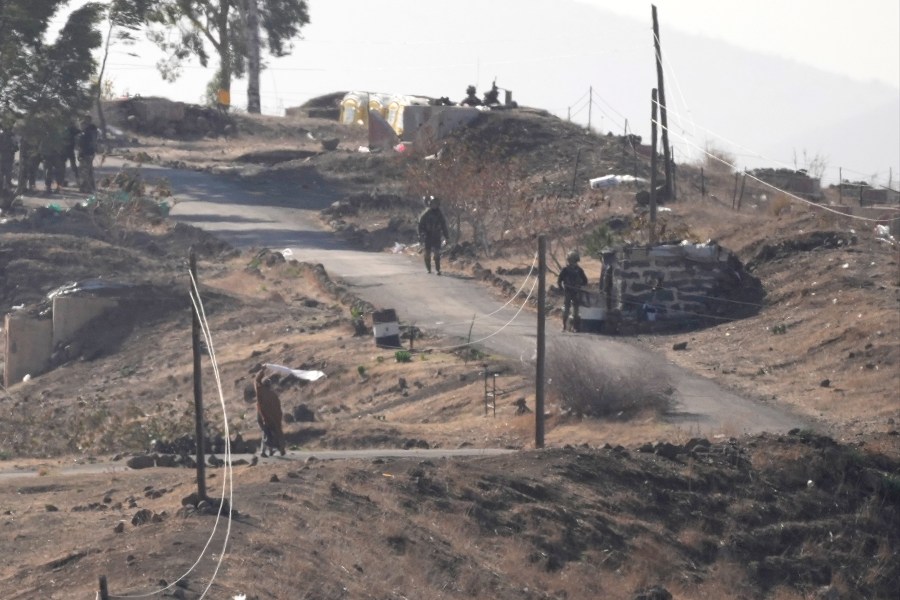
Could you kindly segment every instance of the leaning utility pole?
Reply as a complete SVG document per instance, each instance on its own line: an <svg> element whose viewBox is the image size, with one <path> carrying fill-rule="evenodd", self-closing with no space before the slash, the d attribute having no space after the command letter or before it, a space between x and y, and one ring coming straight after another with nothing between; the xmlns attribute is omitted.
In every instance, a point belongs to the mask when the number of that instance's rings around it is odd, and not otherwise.
<svg viewBox="0 0 900 600"><path fill-rule="evenodd" d="M248 97L247 112L253 114L261 114L260 86L260 50L259 27L258 8L256 0L245 0L246 4L246 34L248 50Z"/></svg>
<svg viewBox="0 0 900 600"><path fill-rule="evenodd" d="M657 17L657 10L655 5L651 5L652 7L653 30L656 59L656 65L658 85L658 98L660 113L660 117L662 144L664 152L666 184L665 188L667 197L672 197L673 186L671 164L671 159L668 141L668 131L666 103L664 89L664 83L658 22Z"/></svg>

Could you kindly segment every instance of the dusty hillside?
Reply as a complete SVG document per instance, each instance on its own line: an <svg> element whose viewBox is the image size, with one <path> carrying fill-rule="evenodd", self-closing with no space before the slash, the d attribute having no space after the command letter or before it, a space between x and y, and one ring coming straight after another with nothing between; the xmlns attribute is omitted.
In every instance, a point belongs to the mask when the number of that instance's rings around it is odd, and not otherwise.
<svg viewBox="0 0 900 600"><path fill-rule="evenodd" d="M413 353L410 363L374 346L370 331L360 336L351 319L356 300L323 270L289 261L263 248L238 254L191 227L174 226L157 210L47 210L85 200L68 189L62 196L34 196L0 225L0 304L35 306L47 292L68 281L99 277L138 284L130 305L59 355L57 369L3 391L0 439L4 484L0 500L5 532L0 545L12 559L0 570L0 588L13 598L91 597L101 574L108 575L112 595L135 595L167 588L162 597L209 598L541 598L732 598L794 600L813 598L893 598L900 584L897 568L900 452L897 418L900 264L897 247L873 240L871 227L799 205L779 208L749 201L739 213L715 200L686 193L667 213L669 231L716 239L736 252L767 292L754 317L678 333L643 332L636 340L724 383L817 417L823 432L734 439L695 440L689 427L664 440L652 415L630 422L574 419L554 412L547 426L548 451L533 451L533 414L516 415L514 401L522 396L532 408L531 375L498 359L501 393L496 416L485 414L482 363L451 352ZM129 132L113 151L134 160L205 169L257 185L338 186L356 208L335 221L333 212L322 216L348 237L374 250L412 241L416 202L404 185L408 156L358 153L362 132L319 119L237 118L227 135L172 138ZM285 461L272 459L235 466L233 508L223 565L213 577L229 521L219 521L210 549L202 553L216 517L183 502L196 488L192 469L164 468L65 475L64 469L108 462L118 466L153 449L180 452L193 431L187 250L199 250L202 291L222 381L227 417L219 410L214 375L206 360L203 375L210 435L215 444L227 421L232 438L259 441L249 383L262 362L326 371L327 378L310 384L284 378L277 385L290 420L285 425L291 452L360 448L508 448L519 452L503 457ZM557 193L571 183L574 156L591 176L630 165L618 138L596 138L537 110L481 122L460 138L460 147L486 143L528 165L532 197L559 203L568 222L553 229L555 249L575 245L599 225L634 221L632 191ZM485 256L463 245L453 255L453 268L477 273L502 293L532 263L533 238L510 236ZM216 497L228 490L225 468L210 467L208 487ZM426 329L416 335L435 348L448 344ZM324 151L325 137L339 137L338 150ZM621 236L641 240L639 228L625 228Z"/></svg>

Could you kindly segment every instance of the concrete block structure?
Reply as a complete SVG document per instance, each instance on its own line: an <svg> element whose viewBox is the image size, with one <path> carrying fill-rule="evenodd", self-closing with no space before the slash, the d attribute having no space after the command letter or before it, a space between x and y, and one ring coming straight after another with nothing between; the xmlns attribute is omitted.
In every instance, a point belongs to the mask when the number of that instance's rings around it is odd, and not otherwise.
<svg viewBox="0 0 900 600"><path fill-rule="evenodd" d="M119 304L117 299L109 297L98 297L90 295L57 295L52 298L52 313L46 316L20 311L6 315L4 328L5 344L4 386L8 387L21 382L26 375L35 376L46 371L51 365L51 359L56 348L73 340L88 323Z"/></svg>

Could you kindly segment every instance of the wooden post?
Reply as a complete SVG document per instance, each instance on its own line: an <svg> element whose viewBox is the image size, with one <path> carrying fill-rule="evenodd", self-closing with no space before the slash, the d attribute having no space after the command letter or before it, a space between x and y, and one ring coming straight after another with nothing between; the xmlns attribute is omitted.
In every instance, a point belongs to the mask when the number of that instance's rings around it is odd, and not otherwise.
<svg viewBox="0 0 900 600"><path fill-rule="evenodd" d="M570 197L575 197L575 190L577 175L577 171L579 163L581 148L577 150L573 174L573 179L571 188Z"/></svg>
<svg viewBox="0 0 900 600"><path fill-rule="evenodd" d="M704 170L702 166L700 170L701 186L701 197L705 197L706 195L705 180Z"/></svg>
<svg viewBox="0 0 900 600"><path fill-rule="evenodd" d="M650 212L649 223L649 245L652 246L656 243L656 215L657 211L656 202L656 182L657 160L657 89L653 88L651 95L652 99L651 104L651 157L649 207Z"/></svg>
<svg viewBox="0 0 900 600"><path fill-rule="evenodd" d="M196 460L198 495L201 500L208 500L205 478L205 438L203 430L203 406L201 368L201 346L200 342L201 328L198 311L194 304L199 305L199 281L197 273L196 254L192 247L190 254L190 270L192 275L192 286L190 292L193 300L191 308L192 312L192 338L193 360L193 385L195 412Z"/></svg>
<svg viewBox="0 0 900 600"><path fill-rule="evenodd" d="M107 579L105 575L101 575L99 578L99 600L109 600L109 596L107 583Z"/></svg>
<svg viewBox="0 0 900 600"><path fill-rule="evenodd" d="M732 209L735 209L737 196L739 179L740 175L739 173L735 172L735 185L733 195L732 205Z"/></svg>
<svg viewBox="0 0 900 600"><path fill-rule="evenodd" d="M546 240L544 235L538 235L538 299L537 322L536 370L535 393L535 448L544 448L544 399L545 367L545 344L546 304L545 276L546 266Z"/></svg>
<svg viewBox="0 0 900 600"><path fill-rule="evenodd" d="M667 112L664 88L664 83L661 53L661 47L656 5L652 5L652 10L653 30L656 59L658 98L660 113L660 117L662 144L664 152L666 184L666 192L668 197L672 197L673 186L671 166L671 159L668 140Z"/></svg>
<svg viewBox="0 0 900 600"><path fill-rule="evenodd" d="M737 210L740 211L742 203L742 198L744 193L746 177L746 168L741 179L741 183L740 192L737 203Z"/></svg>
<svg viewBox="0 0 900 600"><path fill-rule="evenodd" d="M839 203L843 205L843 186L842 167L839 167Z"/></svg>
<svg viewBox="0 0 900 600"><path fill-rule="evenodd" d="M588 131L591 132L592 118L592 85L589 88L589 104L588 109L589 107L588 118Z"/></svg>
<svg viewBox="0 0 900 600"><path fill-rule="evenodd" d="M677 195L677 167L674 160L674 145L671 149L672 160L671 169L672 176L671 183L671 201L676 201L678 196Z"/></svg>

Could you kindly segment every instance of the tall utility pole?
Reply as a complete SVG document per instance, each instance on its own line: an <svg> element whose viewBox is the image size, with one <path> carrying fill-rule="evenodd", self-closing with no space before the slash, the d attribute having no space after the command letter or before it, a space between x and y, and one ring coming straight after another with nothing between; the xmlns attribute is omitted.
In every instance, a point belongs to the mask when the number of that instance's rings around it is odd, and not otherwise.
<svg viewBox="0 0 900 600"><path fill-rule="evenodd" d="M666 183L666 190L667 196L671 198L673 189L672 181L671 158L668 141L668 132L666 102L665 97L663 71L661 53L661 48L656 6L652 5L653 30L656 59L656 63L658 86L658 100L660 111L660 117L662 144L664 151Z"/></svg>
<svg viewBox="0 0 900 600"><path fill-rule="evenodd" d="M592 106L593 102L592 101L592 86L590 86L589 89L589 103L588 110L589 108L588 117L588 131L592 130L591 129L591 124Z"/></svg>
<svg viewBox="0 0 900 600"><path fill-rule="evenodd" d="M545 322L546 294L545 290L546 252L546 240L544 235L538 235L538 303L537 326L536 369L535 394L535 448L544 448L544 391L545 369Z"/></svg>
<svg viewBox="0 0 900 600"><path fill-rule="evenodd" d="M248 50L248 97L247 112L253 114L261 114L260 85L260 53L259 24L257 0L245 0L246 12L246 34Z"/></svg>
<svg viewBox="0 0 900 600"><path fill-rule="evenodd" d="M657 155L657 119L658 91L654 88L651 95L651 156L650 179L649 206L650 215L649 218L649 245L653 247L656 243L656 227L657 205L656 193Z"/></svg>

